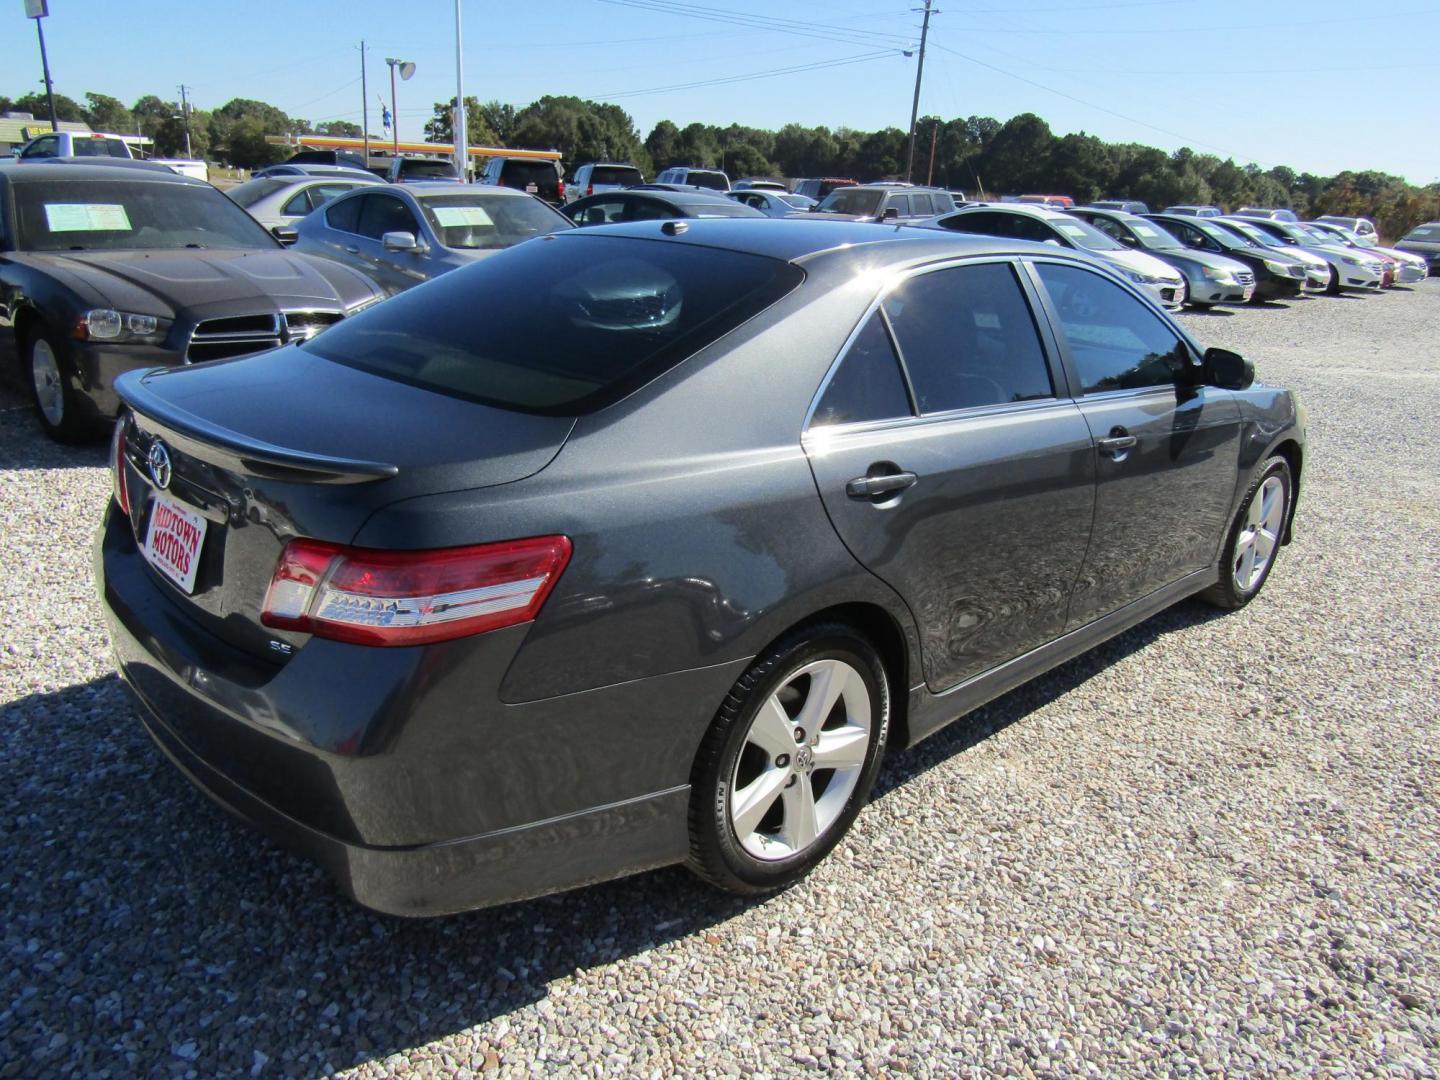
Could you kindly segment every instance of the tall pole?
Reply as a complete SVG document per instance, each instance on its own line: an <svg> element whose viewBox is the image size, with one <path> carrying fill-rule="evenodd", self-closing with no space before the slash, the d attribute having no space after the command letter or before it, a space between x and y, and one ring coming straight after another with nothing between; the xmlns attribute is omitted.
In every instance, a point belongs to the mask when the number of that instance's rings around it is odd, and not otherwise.
<svg viewBox="0 0 1440 1080"><path fill-rule="evenodd" d="M916 127L927 36L933 0L924 0L924 14L917 69L910 124L906 174L904 179L911 182L915 152Z"/></svg>
<svg viewBox="0 0 1440 1080"><path fill-rule="evenodd" d="M370 162L370 141L368 125L368 85L366 79L366 71L365 56L366 46L364 40L360 43L362 76L362 125L363 145L364 167L368 169Z"/></svg>
<svg viewBox="0 0 1440 1080"><path fill-rule="evenodd" d="M932 144L930 152L929 167L927 174L927 186L933 185L933 174L938 136L938 128L939 124L938 121L932 126Z"/></svg>
<svg viewBox="0 0 1440 1080"><path fill-rule="evenodd" d="M187 93L189 88L182 83L178 88L182 99L182 115L185 125L185 143L186 159L192 158L190 115Z"/></svg>
<svg viewBox="0 0 1440 1080"><path fill-rule="evenodd" d="M36 15L35 21L42 60L42 66L47 98L49 116L53 131L58 131L58 120L53 91L53 86L48 65L48 58L43 33L42 16Z"/></svg>
<svg viewBox="0 0 1440 1080"><path fill-rule="evenodd" d="M391 108L392 150L394 156L399 157L398 140L398 115L396 97L396 65L398 61L391 59L387 59L390 69L390 76L392 96Z"/></svg>
<svg viewBox="0 0 1440 1080"><path fill-rule="evenodd" d="M468 176L467 121L463 85L463 57L461 0L455 0L456 54L457 87L455 116L453 121L456 165L460 179L464 182Z"/></svg>

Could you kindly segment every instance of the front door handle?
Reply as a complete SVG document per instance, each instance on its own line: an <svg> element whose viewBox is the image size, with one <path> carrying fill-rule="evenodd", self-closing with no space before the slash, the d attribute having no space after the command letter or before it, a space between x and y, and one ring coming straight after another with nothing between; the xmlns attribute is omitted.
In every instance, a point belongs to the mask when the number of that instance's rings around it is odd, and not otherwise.
<svg viewBox="0 0 1440 1080"><path fill-rule="evenodd" d="M1139 438L1129 433L1124 427L1116 425L1111 431L1108 437L1097 440L1097 448L1102 453L1111 455L1117 460L1123 460L1129 450L1136 446Z"/></svg>
<svg viewBox="0 0 1440 1080"><path fill-rule="evenodd" d="M900 492L914 485L919 478L912 472L895 472L881 475L859 477L846 482L846 492L849 497L860 499L866 499Z"/></svg>
<svg viewBox="0 0 1440 1080"><path fill-rule="evenodd" d="M352 254L359 254L359 248L355 246L346 246L345 249L346 252Z"/></svg>

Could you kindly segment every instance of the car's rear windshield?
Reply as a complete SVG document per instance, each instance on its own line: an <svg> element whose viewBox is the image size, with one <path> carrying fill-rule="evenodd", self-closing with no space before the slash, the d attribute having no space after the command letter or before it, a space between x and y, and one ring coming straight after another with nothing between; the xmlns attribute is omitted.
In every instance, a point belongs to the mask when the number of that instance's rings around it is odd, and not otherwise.
<svg viewBox="0 0 1440 1080"><path fill-rule="evenodd" d="M883 197L883 192L873 189L854 189L846 187L836 189L824 198L816 209L817 212L826 212L870 216L877 212Z"/></svg>
<svg viewBox="0 0 1440 1080"><path fill-rule="evenodd" d="M283 178L272 176L249 180L225 191L224 194L239 206L248 208L274 192L286 187L292 186L291 181L293 177Z"/></svg>
<svg viewBox="0 0 1440 1080"><path fill-rule="evenodd" d="M153 250L187 248L245 249L274 248L277 243L246 212L209 185L164 182L48 180L43 183L12 183L15 201L18 247L25 251L102 250Z"/></svg>
<svg viewBox="0 0 1440 1080"><path fill-rule="evenodd" d="M505 185L522 187L531 183L543 188L553 188L559 179L556 165L551 161L507 160L502 167L502 180Z"/></svg>
<svg viewBox="0 0 1440 1080"><path fill-rule="evenodd" d="M480 190L456 194L428 195L418 201L432 228L445 246L463 250L489 250L509 247L531 237L573 227L570 220L537 199L513 195L507 192L488 194Z"/></svg>
<svg viewBox="0 0 1440 1080"><path fill-rule="evenodd" d="M686 177L686 183L693 186L721 191L729 190L728 179L723 173L699 170L690 170Z"/></svg>
<svg viewBox="0 0 1440 1080"><path fill-rule="evenodd" d="M589 182L593 185L605 185L628 186L644 183L644 176L638 168L626 166L597 166L592 169Z"/></svg>
<svg viewBox="0 0 1440 1080"><path fill-rule="evenodd" d="M794 265L765 257L661 240L600 236L578 232L525 244L442 277L343 322L302 347L329 360L441 393L522 411L556 415L580 415L612 403L707 346L781 298L804 278Z"/></svg>
<svg viewBox="0 0 1440 1080"><path fill-rule="evenodd" d="M100 138L76 136L72 141L72 156L80 157L89 156L127 158L132 157L123 141L117 138Z"/></svg>
<svg viewBox="0 0 1440 1080"><path fill-rule="evenodd" d="M401 162L401 175L407 178L420 177L428 177L453 178L457 175L454 167L448 162L434 160L408 159Z"/></svg>
<svg viewBox="0 0 1440 1080"><path fill-rule="evenodd" d="M689 216L699 218L726 217L742 217L763 216L757 209L742 204L724 201L687 202L683 198L674 200L675 205L682 208Z"/></svg>

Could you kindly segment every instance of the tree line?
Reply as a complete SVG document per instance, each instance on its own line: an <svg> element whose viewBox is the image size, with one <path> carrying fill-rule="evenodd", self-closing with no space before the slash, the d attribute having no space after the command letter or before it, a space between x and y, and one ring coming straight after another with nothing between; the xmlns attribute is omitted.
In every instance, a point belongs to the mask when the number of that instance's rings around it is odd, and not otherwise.
<svg viewBox="0 0 1440 1080"><path fill-rule="evenodd" d="M953 118L923 117L918 124L913 178L977 197L1027 193L1066 194L1083 203L1106 197L1139 199L1156 208L1178 203L1215 204L1231 211L1243 205L1287 206L1303 217L1327 214L1370 216L1386 237L1398 236L1419 222L1440 219L1440 183L1421 187L1380 171L1348 171L1325 177L1280 166L1267 169L1183 148L1170 153L1138 143L1110 143L1083 132L1056 136L1042 118L1026 112L1003 122L987 117ZM864 181L904 177L909 135L895 126L874 131L788 124L775 131L739 125L676 124L663 119L643 138L623 107L569 96L546 96L525 106L465 98L467 138L470 145L559 150L569 167L591 160L630 161L651 177L670 164L722 168L730 175L783 177L846 176ZM264 135L316 133L360 137L359 124L331 120L313 125L262 101L237 98L212 111L190 110L191 152L248 169L283 160L290 150L264 143ZM185 119L178 104L149 94L129 107L105 94L86 93L84 104L56 95L59 118L84 121L97 130L142 133L156 140L157 153L168 157L184 151ZM452 140L453 100L436 103L424 136L439 143ZM0 95L0 110L17 109L48 116L43 95L30 94L12 101Z"/></svg>

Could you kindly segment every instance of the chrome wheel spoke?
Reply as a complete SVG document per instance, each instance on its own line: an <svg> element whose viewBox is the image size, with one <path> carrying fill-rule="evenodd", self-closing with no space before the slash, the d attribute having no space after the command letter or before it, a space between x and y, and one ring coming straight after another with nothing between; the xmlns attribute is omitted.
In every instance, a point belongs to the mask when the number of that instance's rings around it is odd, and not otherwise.
<svg viewBox="0 0 1440 1080"><path fill-rule="evenodd" d="M1262 528L1256 532L1254 539L1254 548L1257 560L1262 565L1268 562L1276 543L1276 538L1274 534Z"/></svg>
<svg viewBox="0 0 1440 1080"><path fill-rule="evenodd" d="M773 759L794 749L793 726L777 694L772 694L761 708L752 724L746 740L758 747Z"/></svg>
<svg viewBox="0 0 1440 1080"><path fill-rule="evenodd" d="M1234 583L1243 591L1251 591L1263 577L1276 551L1284 524L1286 508L1285 486L1278 475L1269 476L1252 497L1245 513L1245 523L1236 537L1233 559Z"/></svg>
<svg viewBox="0 0 1440 1080"><path fill-rule="evenodd" d="M32 350L32 377L38 406L47 421L53 426L59 426L64 418L64 404L63 387L58 362L48 342L40 338L34 344Z"/></svg>
<svg viewBox="0 0 1440 1080"><path fill-rule="evenodd" d="M810 681L804 705L796 719L796 724L808 733L818 731L833 710L836 703L848 688L849 680L855 673L849 666L835 661L823 661L803 669L802 674L809 674Z"/></svg>
<svg viewBox="0 0 1440 1080"><path fill-rule="evenodd" d="M795 853L814 843L819 831L815 800L809 777L801 775L783 791L784 820L781 831L781 840Z"/></svg>
<svg viewBox="0 0 1440 1080"><path fill-rule="evenodd" d="M840 770L860 767L864 762L868 749L869 729L848 725L843 727L822 732L814 750L815 768L820 769L833 769Z"/></svg>
<svg viewBox="0 0 1440 1080"><path fill-rule="evenodd" d="M743 840L755 833L760 823L790 778L789 769L771 767L764 771L748 785L732 794L732 820L738 836Z"/></svg>

